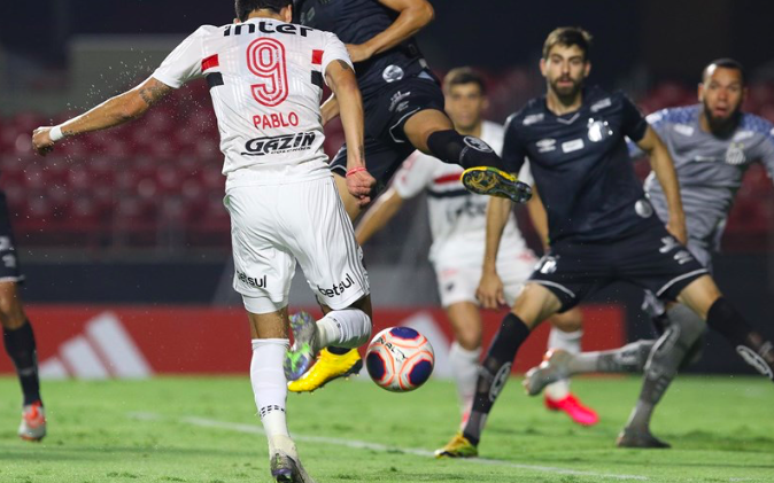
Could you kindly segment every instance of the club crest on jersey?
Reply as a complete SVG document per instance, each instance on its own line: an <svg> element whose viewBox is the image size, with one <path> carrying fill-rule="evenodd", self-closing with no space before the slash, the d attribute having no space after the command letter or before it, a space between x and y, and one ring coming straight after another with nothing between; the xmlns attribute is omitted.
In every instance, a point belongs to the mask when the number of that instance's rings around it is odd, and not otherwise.
<svg viewBox="0 0 774 483"><path fill-rule="evenodd" d="M469 136L465 136L463 139L464 143L469 147L478 151L486 153L493 153L493 149L486 143L480 139L473 137Z"/></svg>
<svg viewBox="0 0 774 483"><path fill-rule="evenodd" d="M726 151L725 160L726 163L731 165L736 166L746 163L746 157L744 151L744 145L740 143L732 143Z"/></svg>
<svg viewBox="0 0 774 483"><path fill-rule="evenodd" d="M250 140L245 145L245 152L240 153L243 155L252 156L263 156L269 154L281 154L309 149L313 144L316 138L316 132L304 132L292 134L269 137L263 137Z"/></svg>
<svg viewBox="0 0 774 483"><path fill-rule="evenodd" d="M384 80L388 83L396 82L404 78L404 72L402 68L396 65L390 65L383 70L382 76Z"/></svg>
<svg viewBox="0 0 774 483"><path fill-rule="evenodd" d="M613 132L609 125L607 121L600 119L596 119L590 118L588 122L588 139L593 142L599 142L604 140L613 135Z"/></svg>

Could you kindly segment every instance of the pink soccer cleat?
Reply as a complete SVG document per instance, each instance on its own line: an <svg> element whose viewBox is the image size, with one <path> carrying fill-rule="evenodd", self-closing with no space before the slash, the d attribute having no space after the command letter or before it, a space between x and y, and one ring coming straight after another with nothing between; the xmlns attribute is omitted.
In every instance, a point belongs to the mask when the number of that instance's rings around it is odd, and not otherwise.
<svg viewBox="0 0 774 483"><path fill-rule="evenodd" d="M553 400L546 396L544 400L546 408L553 411L563 411L575 422L581 425L590 426L597 424L599 420L597 413L592 409L585 406L572 394L568 394L564 399L557 400Z"/></svg>

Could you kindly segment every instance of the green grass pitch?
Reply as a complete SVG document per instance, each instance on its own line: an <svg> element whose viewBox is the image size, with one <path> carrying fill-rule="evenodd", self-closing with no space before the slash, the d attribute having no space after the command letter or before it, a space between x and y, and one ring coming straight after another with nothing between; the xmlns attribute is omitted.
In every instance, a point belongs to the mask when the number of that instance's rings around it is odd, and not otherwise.
<svg viewBox="0 0 774 483"><path fill-rule="evenodd" d="M433 382L411 394L391 394L368 382L338 381L312 395L288 395L289 422L306 468L320 483L347 482L504 482L565 483L635 481L658 482L774 482L774 386L760 377L682 377L671 387L655 417L653 432L673 444L672 450L644 451L616 449L613 442L638 395L638 378L591 378L574 380L573 387L582 399L599 411L603 421L593 429L575 426L563 415L544 411L540 399L524 396L516 379L509 382L490 418L480 449L482 460L433 460L429 455L455 433L458 418L455 387L450 382ZM0 483L98 483L168 482L213 483L270 482L267 451L247 378L166 378L128 382L45 382L43 387L49 418L49 435L41 445L19 441L15 433L19 419L19 390L15 378L0 378Z"/></svg>

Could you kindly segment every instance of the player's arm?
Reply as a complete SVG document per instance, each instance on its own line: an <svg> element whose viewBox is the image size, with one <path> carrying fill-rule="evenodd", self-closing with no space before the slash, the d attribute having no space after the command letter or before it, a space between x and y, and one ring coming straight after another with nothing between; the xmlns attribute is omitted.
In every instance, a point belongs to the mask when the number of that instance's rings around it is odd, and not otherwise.
<svg viewBox="0 0 774 483"><path fill-rule="evenodd" d="M541 243L545 251L547 251L549 242L547 213L537 190L537 187L533 185L533 196L527 203L528 212L533 226L540 238Z"/></svg>
<svg viewBox="0 0 774 483"><path fill-rule="evenodd" d="M414 35L431 22L434 18L434 10L431 4L426 0L377 0L383 5L399 14L393 23L385 30L362 44L348 44L347 47L352 61L356 63L366 60L377 54L393 48Z"/></svg>
<svg viewBox="0 0 774 483"><path fill-rule="evenodd" d="M359 205L363 206L370 202L370 195L375 179L367 172L365 161L363 111L361 95L354 72L348 63L342 60L335 60L327 64L325 75L327 83L337 98L347 146L347 172L346 179L349 192L358 199Z"/></svg>
<svg viewBox="0 0 774 483"><path fill-rule="evenodd" d="M483 308L496 309L505 303L502 281L497 273L496 261L502 236L513 206L511 201L505 198L491 197L488 204L484 262L482 269L482 277L477 292L477 297Z"/></svg>
<svg viewBox="0 0 774 483"><path fill-rule="evenodd" d="M670 233L682 243L687 243L687 233L680 192L679 183L672 159L665 145L652 127L647 127L644 136L637 143L640 148L649 155L651 167L664 191L668 206L669 216L667 227Z"/></svg>
<svg viewBox="0 0 774 483"><path fill-rule="evenodd" d="M40 127L33 132L33 146L38 154L45 155L52 150L55 142L61 139L95 131L103 130L117 126L142 116L145 112L173 89L161 82L151 77L135 88L114 97L97 106L85 113L58 126L50 127Z"/></svg>
<svg viewBox="0 0 774 483"><path fill-rule="evenodd" d="M321 108L322 124L324 126L329 122L339 116L339 107L338 100L334 93L322 104Z"/></svg>
<svg viewBox="0 0 774 483"><path fill-rule="evenodd" d="M369 208L363 216L355 231L357 242L362 245L371 238L374 234L382 229L395 215L400 209L404 202L403 198L393 186L378 198L373 206Z"/></svg>

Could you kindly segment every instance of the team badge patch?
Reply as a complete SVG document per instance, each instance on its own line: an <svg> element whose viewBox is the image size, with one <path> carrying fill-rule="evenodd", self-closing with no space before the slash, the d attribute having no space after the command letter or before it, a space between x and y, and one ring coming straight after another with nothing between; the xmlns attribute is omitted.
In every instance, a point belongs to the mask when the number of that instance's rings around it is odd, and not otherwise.
<svg viewBox="0 0 774 483"><path fill-rule="evenodd" d="M388 83L396 82L404 78L404 72L402 68L396 65L390 65L383 70L382 76L384 80Z"/></svg>
<svg viewBox="0 0 774 483"><path fill-rule="evenodd" d="M609 126L608 122L604 120L590 118L588 122L588 139L593 142L599 142L613 135L613 131Z"/></svg>
<svg viewBox="0 0 774 483"><path fill-rule="evenodd" d="M465 144L469 147L478 151L486 153L492 153L493 149L489 145L483 141L477 138L469 136L465 136L463 139Z"/></svg>

